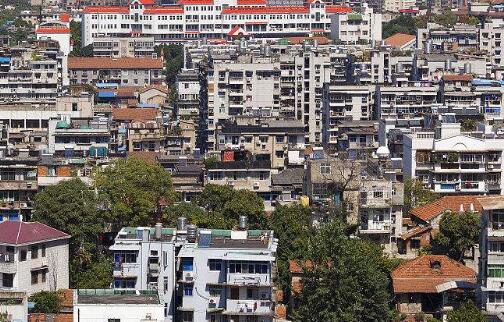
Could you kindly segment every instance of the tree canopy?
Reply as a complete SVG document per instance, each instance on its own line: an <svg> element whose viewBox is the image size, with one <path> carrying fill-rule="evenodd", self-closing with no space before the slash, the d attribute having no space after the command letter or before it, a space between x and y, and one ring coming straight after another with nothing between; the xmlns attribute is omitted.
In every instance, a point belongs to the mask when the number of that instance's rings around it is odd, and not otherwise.
<svg viewBox="0 0 504 322"><path fill-rule="evenodd" d="M301 321L305 322L334 321L350 322L357 321L391 321L393 316L390 306L391 297L388 290L390 285L388 268L380 247L367 241L349 238L345 233L346 226L341 220L334 220L321 228L318 233L309 239L307 253L305 259L310 264L304 266L302 283L303 290L300 296L299 309L295 314L295 321Z"/></svg>
<svg viewBox="0 0 504 322"><path fill-rule="evenodd" d="M458 308L452 311L448 312L447 317L447 322L484 322L488 320L485 317L472 301L468 301L464 303Z"/></svg>
<svg viewBox="0 0 504 322"><path fill-rule="evenodd" d="M113 222L117 227L132 226L142 226L149 225L161 220L161 207L165 204L172 204L178 197L173 189L171 176L165 169L158 165L154 165L142 160L135 158L128 158L116 161L104 169L97 169L93 174L94 183L99 192L104 194L109 203L109 211Z"/></svg>
<svg viewBox="0 0 504 322"><path fill-rule="evenodd" d="M32 310L33 313L57 313L61 310L62 304L62 299L60 291L42 291L32 295L30 298L30 301L35 303L34 307Z"/></svg>
<svg viewBox="0 0 504 322"><path fill-rule="evenodd" d="M439 199L439 195L425 188L422 183L418 180L409 178L404 181L404 203L403 214L409 214L410 210L416 207L421 206Z"/></svg>
<svg viewBox="0 0 504 322"><path fill-rule="evenodd" d="M382 32L383 38L387 38L391 36L396 33L402 33L414 35L416 32L416 26L414 18L408 15L400 15L393 19L388 22L383 24Z"/></svg>
<svg viewBox="0 0 504 322"><path fill-rule="evenodd" d="M443 215L439 225L439 232L433 240L433 252L438 253L445 254L456 260L461 261L465 252L471 249L479 241L480 227L480 218L478 214L471 212L458 213L450 212Z"/></svg>

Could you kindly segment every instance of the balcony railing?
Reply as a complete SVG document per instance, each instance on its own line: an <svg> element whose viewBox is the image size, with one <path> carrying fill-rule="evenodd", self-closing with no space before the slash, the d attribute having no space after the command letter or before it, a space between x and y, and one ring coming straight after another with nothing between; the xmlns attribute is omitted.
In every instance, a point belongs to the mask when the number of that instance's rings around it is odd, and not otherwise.
<svg viewBox="0 0 504 322"><path fill-rule="evenodd" d="M270 300L227 300L226 307L227 305L226 311L230 313L232 312L237 314L237 315L241 314L246 315L272 315L272 305Z"/></svg>

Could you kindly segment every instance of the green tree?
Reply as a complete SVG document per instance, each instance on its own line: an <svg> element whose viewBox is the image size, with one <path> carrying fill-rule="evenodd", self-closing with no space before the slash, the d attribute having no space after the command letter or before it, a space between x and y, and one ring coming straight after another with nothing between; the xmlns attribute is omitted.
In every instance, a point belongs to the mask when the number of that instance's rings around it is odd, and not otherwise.
<svg viewBox="0 0 504 322"><path fill-rule="evenodd" d="M8 313L6 312L0 312L0 322L9 322L7 318L8 318Z"/></svg>
<svg viewBox="0 0 504 322"><path fill-rule="evenodd" d="M435 22L443 26L448 28L452 28L456 23L457 22L457 18L455 14L450 10L446 10L441 14L436 16L435 18Z"/></svg>
<svg viewBox="0 0 504 322"><path fill-rule="evenodd" d="M203 207L206 211L215 211L219 209L221 210L223 206L227 203L234 197L235 191L232 187L223 185L208 184L204 188L201 194L197 197L196 202L199 206Z"/></svg>
<svg viewBox="0 0 504 322"><path fill-rule="evenodd" d="M170 87L174 86L177 76L180 70L183 66L184 58L183 46L179 45L172 44L168 45L156 46L155 51L160 57L162 53L166 64L166 77L167 83Z"/></svg>
<svg viewBox="0 0 504 322"><path fill-rule="evenodd" d="M135 158L129 158L116 161L104 169L96 169L92 175L97 189L106 196L110 206L109 210L111 214L113 223L118 227L131 226L144 226L152 224L161 219L161 209L163 204L171 204L177 199L177 195L173 189L172 184L171 176L165 169L158 165L154 165L146 161Z"/></svg>
<svg viewBox="0 0 504 322"><path fill-rule="evenodd" d="M485 317L472 301L467 301L461 305L458 309L448 312L447 317L447 322L484 322L488 320Z"/></svg>
<svg viewBox="0 0 504 322"><path fill-rule="evenodd" d="M82 251L72 262L70 268L70 272L72 277L71 284L72 288L83 289L100 289L109 288L112 282L112 259L104 254L92 254L86 251Z"/></svg>
<svg viewBox="0 0 504 322"><path fill-rule="evenodd" d="M296 321L310 322L329 321L354 322L391 321L394 315L390 306L391 302L389 274L381 248L374 244L366 241L350 238L345 234L346 226L341 220L335 220L323 226L318 233L309 239L308 250L305 258L310 264L305 266L303 270L303 291L300 296L299 309L294 315Z"/></svg>
<svg viewBox="0 0 504 322"><path fill-rule="evenodd" d="M456 260L461 261L466 251L470 250L479 241L480 227L480 219L479 215L473 212L456 213L452 212L445 213L439 224L439 232L436 236L433 241L432 251L435 253L445 254Z"/></svg>
<svg viewBox="0 0 504 322"><path fill-rule="evenodd" d="M79 179L75 178L67 181L63 181L53 186L49 186L35 196L34 203L34 211L33 220L42 222L48 225L71 235L70 253L72 257L80 248L93 249L98 242L98 236L103 230L108 218L107 213L101 210L104 201L102 197L97 194Z"/></svg>
<svg viewBox="0 0 504 322"><path fill-rule="evenodd" d="M415 179L409 178L404 181L404 213L409 214L410 210L417 207L427 204L439 199L439 195L425 188L421 182Z"/></svg>
<svg viewBox="0 0 504 322"><path fill-rule="evenodd" d="M476 121L472 119L466 119L461 122L461 127L462 131L472 131L476 130Z"/></svg>
<svg viewBox="0 0 504 322"><path fill-rule="evenodd" d="M387 38L397 33L402 33L414 35L416 32L416 25L415 21L411 16L407 15L401 15L397 17L384 24L382 30L382 34L383 38Z"/></svg>
<svg viewBox="0 0 504 322"><path fill-rule="evenodd" d="M42 291L32 295L30 298L30 301L35 303L34 307L32 311L34 313L57 313L61 310L62 304L62 299L60 291Z"/></svg>
<svg viewBox="0 0 504 322"><path fill-rule="evenodd" d="M277 281L277 285L283 290L287 297L290 293L290 283L289 260L301 259L307 251L308 243L308 238L312 235L311 222L311 212L309 208L298 205L288 206L283 206L279 205L273 212L269 218L269 226L274 232L276 238L278 238L277 259L278 276Z"/></svg>
<svg viewBox="0 0 504 322"><path fill-rule="evenodd" d="M169 226L176 226L178 217L186 217L189 223L196 225L201 228L226 229L232 228L232 223L228 220L225 219L221 212L208 212L194 203L181 202L175 205L171 205L164 210L163 217L163 223Z"/></svg>
<svg viewBox="0 0 504 322"><path fill-rule="evenodd" d="M264 202L255 192L247 190L234 190L233 196L223 207L222 212L225 218L232 221L237 224L240 216L248 216L248 227L251 229L263 229L267 228L267 220L264 213Z"/></svg>

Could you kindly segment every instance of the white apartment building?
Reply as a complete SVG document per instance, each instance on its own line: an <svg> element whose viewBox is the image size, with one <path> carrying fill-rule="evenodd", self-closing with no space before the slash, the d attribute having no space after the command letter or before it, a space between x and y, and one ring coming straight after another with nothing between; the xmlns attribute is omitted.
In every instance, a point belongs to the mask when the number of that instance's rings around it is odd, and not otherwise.
<svg viewBox="0 0 504 322"><path fill-rule="evenodd" d="M416 1L412 0L384 0L383 5L383 10L387 12L396 13L397 13L401 10L406 9L411 9L415 7L416 5Z"/></svg>
<svg viewBox="0 0 504 322"><path fill-rule="evenodd" d="M503 259L504 249L504 197L500 196L478 198L482 208L481 219L481 228L479 248L480 253L479 264L479 283L481 286L481 298L482 308L492 316L504 313L504 292L502 286L504 282L504 263Z"/></svg>
<svg viewBox="0 0 504 322"><path fill-rule="evenodd" d="M405 178L411 177L419 179L427 187L436 192L446 194L502 194L503 189L502 170L502 165L504 146L504 138L496 133L483 134L471 136L461 133L460 123L456 122L453 114L440 115L441 123L437 125L434 132L415 132L403 136L403 170Z"/></svg>
<svg viewBox="0 0 504 322"><path fill-rule="evenodd" d="M0 291L20 291L25 292L29 295L41 291L51 291L69 288L69 242L70 236L62 232L38 222L5 221L0 223Z"/></svg>
<svg viewBox="0 0 504 322"><path fill-rule="evenodd" d="M331 27L331 15L342 15L352 12L351 8L325 4L321 0L307 1L304 5L282 6L269 6L266 1L258 0L251 1L241 0L179 0L176 5L164 6L153 6L151 1L133 0L129 6L119 7L84 7L82 21L82 39L84 47L90 44L97 38L102 37L126 35L130 34L154 37L155 43L180 42L185 40L204 39L219 39L237 36L240 31L258 38L281 38L291 36L304 36L322 33L329 34ZM367 38L381 36L381 16L377 15L376 19L371 19L372 25L367 26L376 32L364 34L363 30L358 33ZM373 14L366 11L365 15Z"/></svg>
<svg viewBox="0 0 504 322"><path fill-rule="evenodd" d="M404 116L406 115L413 116L419 113L430 113L437 101L438 89L437 85L418 83L412 83L405 86L398 87L392 86L379 86L376 88L375 109L374 111L376 118L381 119L380 118L396 116Z"/></svg>
<svg viewBox="0 0 504 322"><path fill-rule="evenodd" d="M273 312L272 299L272 268L274 264L277 244L272 231L246 230L246 219L241 217L239 230L198 229L195 225L187 225L185 218L179 218L177 228L162 228L160 224L153 228L123 228L116 237L115 244L110 248L114 253L114 289L156 290L165 309L165 321L217 321L222 322L231 319L236 322L255 321L272 321Z"/></svg>
<svg viewBox="0 0 504 322"><path fill-rule="evenodd" d="M331 15L331 39L338 41L344 44L364 44L379 43L382 39L382 15L378 13L374 13L372 8L369 8L365 2L360 12L354 12L343 15Z"/></svg>
<svg viewBox="0 0 504 322"><path fill-rule="evenodd" d="M200 88L199 75L198 70L192 69L183 69L177 76L176 84L177 88L178 97L177 106L177 115L182 119L192 119L198 123L200 100Z"/></svg>
<svg viewBox="0 0 504 322"><path fill-rule="evenodd" d="M154 46L154 37L105 37L94 39L93 46L93 57L110 57L114 58L129 57L152 57L155 55Z"/></svg>
<svg viewBox="0 0 504 322"><path fill-rule="evenodd" d="M338 140L338 124L345 120L351 120L355 121L372 119L372 114L374 102L375 90L375 86L369 85L364 85L360 86L354 85L337 85L327 84L324 86L323 105L324 131L324 144L332 145L336 145Z"/></svg>

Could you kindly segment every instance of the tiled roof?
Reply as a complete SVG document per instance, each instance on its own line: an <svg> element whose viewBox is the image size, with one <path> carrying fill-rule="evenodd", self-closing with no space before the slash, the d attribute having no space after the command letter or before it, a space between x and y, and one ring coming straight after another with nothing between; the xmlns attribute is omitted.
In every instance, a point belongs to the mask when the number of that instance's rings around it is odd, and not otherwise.
<svg viewBox="0 0 504 322"><path fill-rule="evenodd" d="M346 13L351 13L353 8L341 6L327 5L326 8L326 13L341 13L339 14Z"/></svg>
<svg viewBox="0 0 504 322"><path fill-rule="evenodd" d="M129 7L111 6L88 6L83 9L83 13L85 14L98 13L123 13L128 14L129 12Z"/></svg>
<svg viewBox="0 0 504 322"><path fill-rule="evenodd" d="M70 29L66 27L58 27L52 26L50 27L43 27L37 28L35 32L37 33L48 34L68 34L70 33Z"/></svg>
<svg viewBox="0 0 504 322"><path fill-rule="evenodd" d="M70 235L39 222L4 221L0 223L0 244L18 245L27 244L53 240L70 238Z"/></svg>
<svg viewBox="0 0 504 322"><path fill-rule="evenodd" d="M71 18L70 14L66 13L61 13L59 17L60 21L65 23L70 22L70 18Z"/></svg>
<svg viewBox="0 0 504 322"><path fill-rule="evenodd" d="M211 5L214 3L213 0L180 0L176 2L179 4L188 5Z"/></svg>
<svg viewBox="0 0 504 322"><path fill-rule="evenodd" d="M442 77L444 81L466 81L468 82L473 80L473 75L469 74L446 74Z"/></svg>
<svg viewBox="0 0 504 322"><path fill-rule="evenodd" d="M248 34L241 26L237 25L238 26L234 26L228 33L229 36L235 36L244 35L248 35Z"/></svg>
<svg viewBox="0 0 504 322"><path fill-rule="evenodd" d="M462 264L443 255L424 255L403 263L391 273L394 293L437 293L440 291L435 287L447 282L461 282L476 283L476 274L474 270Z"/></svg>
<svg viewBox="0 0 504 322"><path fill-rule="evenodd" d="M167 86L157 85L149 85L151 86L146 86L139 89L138 92L140 93L144 93L152 89L155 89L167 94L170 92L168 87Z"/></svg>
<svg viewBox="0 0 504 322"><path fill-rule="evenodd" d="M406 240L411 238L422 234L426 232L431 230L432 228L433 227L429 226L424 227L418 226L400 235L400 237L402 240Z"/></svg>
<svg viewBox="0 0 504 322"><path fill-rule="evenodd" d="M325 45L329 43L329 39L323 36L315 36L313 37L289 37L288 40L290 44L300 44L305 41L318 41L316 42L320 45Z"/></svg>
<svg viewBox="0 0 504 322"><path fill-rule="evenodd" d="M309 8L302 6L264 6L260 7L227 7L222 10L222 14L284 14L309 13Z"/></svg>
<svg viewBox="0 0 504 322"><path fill-rule="evenodd" d="M267 1L265 0L237 0L237 4L238 6L251 5L266 5L267 3Z"/></svg>
<svg viewBox="0 0 504 322"><path fill-rule="evenodd" d="M157 156L161 154L159 152L147 151L130 151L132 152L128 152L128 157L134 158L147 162L151 164L156 164L157 162Z"/></svg>
<svg viewBox="0 0 504 322"><path fill-rule="evenodd" d="M439 215L446 211L459 212L462 204L465 211L470 209L471 203L474 207L475 211L481 211L482 207L478 201L478 196L472 195L462 195L460 196L445 196L431 203L415 208L411 210L411 215L412 215L426 222L430 221Z"/></svg>
<svg viewBox="0 0 504 322"><path fill-rule="evenodd" d="M181 7L177 6L165 6L163 7L153 7L145 9L143 13L146 14L183 14L185 10Z"/></svg>
<svg viewBox="0 0 504 322"><path fill-rule="evenodd" d="M93 69L163 69L163 63L162 59L149 58L129 57L120 58L98 57L68 57L68 69L82 69L86 70Z"/></svg>
<svg viewBox="0 0 504 322"><path fill-rule="evenodd" d="M397 33L385 39L385 44L393 47L400 48L415 40L416 40L416 36L402 33Z"/></svg>
<svg viewBox="0 0 504 322"><path fill-rule="evenodd" d="M158 113L158 110L153 108L114 108L112 111L112 116L113 120L137 121L150 121L155 119Z"/></svg>
<svg viewBox="0 0 504 322"><path fill-rule="evenodd" d="M504 209L504 196L498 195L496 196L492 196L480 197L479 196L478 201L482 207L483 210L487 210Z"/></svg>

